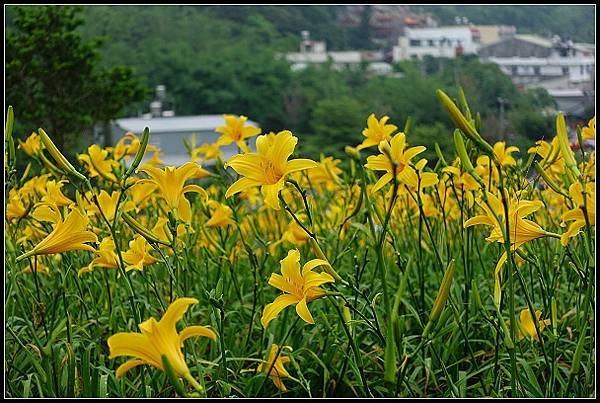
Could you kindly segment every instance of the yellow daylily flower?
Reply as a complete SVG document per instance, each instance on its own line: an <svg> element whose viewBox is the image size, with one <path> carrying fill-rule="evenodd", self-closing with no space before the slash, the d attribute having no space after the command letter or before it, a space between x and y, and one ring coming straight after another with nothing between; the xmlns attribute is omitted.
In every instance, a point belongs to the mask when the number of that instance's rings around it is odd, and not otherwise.
<svg viewBox="0 0 600 403"><path fill-rule="evenodd" d="M167 310L159 321L152 317L138 325L142 333L130 332L120 332L109 337L107 341L110 359L122 356L136 357L120 365L116 371L116 377L121 378L130 369L139 365L151 365L163 371L165 370L161 356L165 355L177 376L188 378L191 376L182 351L184 341L193 336L207 337L213 340L217 339L216 333L206 326L189 326L178 333L175 325L183 316L190 305L198 303L196 298L178 298L170 304Z"/></svg>
<svg viewBox="0 0 600 403"><path fill-rule="evenodd" d="M101 190L99 195L97 197L98 203L102 212L107 220L112 223L113 219L115 215L117 204L121 192L117 190L112 192L110 195L105 190ZM95 204L90 206L90 210L99 215L100 215L100 211ZM126 212L131 210L133 206L127 204L123 205L122 203L121 208Z"/></svg>
<svg viewBox="0 0 600 403"><path fill-rule="evenodd" d="M32 267L34 267L37 274L38 273L43 273L47 275L50 275L49 267L45 264L43 262L41 257L35 259L28 264L21 272L24 273L31 273L33 272Z"/></svg>
<svg viewBox="0 0 600 403"><path fill-rule="evenodd" d="M310 324L314 324L314 320L307 306L307 302L326 296L326 291L318 287L324 283L334 282L334 278L325 272L321 273L315 273L311 271L318 266L325 265L330 265L327 261L319 259L314 259L304 264L301 273L300 268L300 255L299 250L295 249L289 251L287 257L280 261L281 267L281 275L274 273L271 275L268 284L284 292L271 303L265 306L261 320L262 325L266 328L271 320L273 320L283 309L292 304L296 304L296 311L303 320Z"/></svg>
<svg viewBox="0 0 600 403"><path fill-rule="evenodd" d="M494 154L499 163L503 166L513 166L517 164L514 158L511 154L514 152L518 152L519 148L515 146L506 147L506 142L501 141L495 143L493 147Z"/></svg>
<svg viewBox="0 0 600 403"><path fill-rule="evenodd" d="M51 233L40 242L30 251L18 257L17 262L27 257L35 255L45 255L58 253L75 250L87 250L95 253L95 249L91 246L84 243L87 242L98 242L97 236L93 232L86 230L87 225L90 220L77 209L73 209L67 216L64 221L60 221L55 224Z"/></svg>
<svg viewBox="0 0 600 403"><path fill-rule="evenodd" d="M582 128L582 136L583 140L595 140L595 115L593 118L589 120L588 124L586 127Z"/></svg>
<svg viewBox="0 0 600 403"><path fill-rule="evenodd" d="M538 238L550 235L550 233L546 231L538 224L530 220L523 218L536 211L543 206L543 202L539 200L532 201L513 199L509 201L508 211L510 235L509 233L510 244L510 250L514 252L525 243ZM494 227L486 240L489 242L505 243L503 232L506 225L506 217L504 213L504 208L499 198L492 193L486 192L491 209L481 200L477 201L480 206L486 213L485 215L480 215L470 218L464 223L464 227L481 224ZM508 257L504 251L497 264L495 270L495 288L494 301L499 305L501 292L500 285L500 277L501 270ZM498 215L500 222L495 216Z"/></svg>
<svg viewBox="0 0 600 403"><path fill-rule="evenodd" d="M392 133L397 130L397 126L390 124L386 124L386 123L390 116L384 116L379 120L376 118L374 112L367 118L367 128L364 129L362 133L366 138L361 144L356 147L356 151L360 151L362 149L374 146L378 146L382 141L390 141L392 137Z"/></svg>
<svg viewBox="0 0 600 403"><path fill-rule="evenodd" d="M20 191L17 191L17 189L12 188L9 192L8 202L6 206L6 217L8 220L12 220L24 217L27 214L28 210L23 203L23 198Z"/></svg>
<svg viewBox="0 0 600 403"><path fill-rule="evenodd" d="M50 177L50 174L42 174L44 175L39 175L32 178L23 184L20 190L24 197L31 197L36 198L40 195L46 194L46 184Z"/></svg>
<svg viewBox="0 0 600 403"><path fill-rule="evenodd" d="M119 160L125 156L132 156L136 154L141 144L140 140L135 134L131 132L126 132L123 136L117 143L113 149L112 147L113 155L115 160Z"/></svg>
<svg viewBox="0 0 600 403"><path fill-rule="evenodd" d="M230 186L225 194L226 198L254 186L261 186L261 191L266 204L277 211L280 207L278 194L284 187L286 176L294 172L316 167L317 163L308 159L295 159L288 162L288 159L293 152L298 140L289 130L283 130L276 135L272 133L259 136L256 141L257 153L238 154L232 157L224 166L230 166L243 177Z"/></svg>
<svg viewBox="0 0 600 403"><path fill-rule="evenodd" d="M160 159L160 150L157 149L157 150L153 152L152 157L148 160L144 162L139 169L145 168L148 167L156 167L165 166L164 162Z"/></svg>
<svg viewBox="0 0 600 403"><path fill-rule="evenodd" d="M136 235L134 239L129 242L129 249L122 253L124 262L128 264L125 269L126 271L133 270L143 270L144 266L152 264L158 261L158 259L154 258L149 252L152 248L145 238L140 235Z"/></svg>
<svg viewBox="0 0 600 403"><path fill-rule="evenodd" d="M226 205L213 200L208 203L209 208L214 208L210 217L205 224L208 227L222 227L236 224L232 217L233 212L232 212L231 208Z"/></svg>
<svg viewBox="0 0 600 403"><path fill-rule="evenodd" d="M568 243L570 238L575 237L586 224L586 216L583 209L584 205L583 188L582 184L579 181L571 185L569 189L569 193L575 205L573 209L566 211L561 217L563 224L567 221L573 221L566 232L561 237L561 244L565 247ZM587 211L587 219L592 226L595 226L595 183L586 183L586 199L585 204Z"/></svg>
<svg viewBox="0 0 600 403"><path fill-rule="evenodd" d="M280 347L276 344L272 344L267 362L260 363L256 370L258 372L263 372L272 379L276 387L283 392L288 391L282 381L282 378L287 378L291 376L283 366L290 361L289 357L283 355L283 350L286 349L292 350L292 348L288 346L283 346L278 356L277 354ZM276 355L278 359L275 359Z"/></svg>
<svg viewBox="0 0 600 403"><path fill-rule="evenodd" d="M322 186L331 191L335 190L341 181L340 176L342 174L342 170L338 166L341 162L341 160L332 158L331 156L325 158L322 154L320 160L316 168L306 171L309 181L312 186Z"/></svg>
<svg viewBox="0 0 600 403"><path fill-rule="evenodd" d="M525 337L532 338L539 342L539 338L535 328L530 309L526 308L521 311L519 319L519 330L517 336L517 340L521 340ZM551 324L550 319L543 320L539 320L542 314L541 310L535 310L535 317L538 322L538 326L540 333L543 331L546 326Z"/></svg>
<svg viewBox="0 0 600 403"><path fill-rule="evenodd" d="M113 168L117 168L120 166L118 162L108 157L108 150L102 148L96 144L94 144L88 147L88 154L79 154L78 159L86 164L88 170L91 178L98 176L100 176L104 179L111 181L116 182L116 177L113 172Z"/></svg>
<svg viewBox="0 0 600 403"><path fill-rule="evenodd" d="M184 194L188 192L195 192L200 193L204 200L208 200L208 195L204 189L198 185L193 184L185 185L186 180L197 178L201 174L201 168L196 164L192 162L188 162L177 168L168 165L165 169L160 169L153 167L145 167L139 170L146 173L150 176L150 179L144 179L139 181L139 183L152 183L156 185L159 191L159 196L165 200L169 209L174 213L176 217L188 222L191 220L191 206L189 201L185 198Z"/></svg>
<svg viewBox="0 0 600 403"><path fill-rule="evenodd" d="M166 243L172 243L172 236L170 231L168 227L169 220L164 217L159 217L156 223L152 229L152 233L160 240ZM182 224L180 224L177 229L177 236L185 234L185 230L180 234L180 227L184 228ZM167 228L167 230L164 229Z"/></svg>
<svg viewBox="0 0 600 403"><path fill-rule="evenodd" d="M32 218L41 222L49 222L53 224L56 224L62 221L62 216L59 208L57 205L49 203L41 203L36 205L35 210L31 213Z"/></svg>
<svg viewBox="0 0 600 403"><path fill-rule="evenodd" d="M50 180L45 183L45 195L41 199L41 201L49 204L53 204L57 206L68 206L74 204L74 202L62 193L61 189L64 184L69 182L65 180L58 181Z"/></svg>
<svg viewBox="0 0 600 403"><path fill-rule="evenodd" d="M154 182L142 182L142 180L137 180L127 191L130 198L125 204L125 208L129 211L130 210L134 210L138 212L147 205L153 192L156 190L157 186Z"/></svg>
<svg viewBox="0 0 600 403"><path fill-rule="evenodd" d="M415 169L409 165L412 158L426 150L425 146L419 146L406 148L406 141L404 133L400 132L393 137L390 142L382 141L379 145L380 155L368 157L365 167L372 170L381 170L386 172L377 182L372 189L372 193L375 193L393 179L395 174L398 180L412 188L417 188L419 180ZM429 172L420 172L421 179L420 183L421 189L427 187L434 185L438 182L437 174ZM419 171L424 167L426 160L422 159L415 166ZM384 152L387 147L389 154L396 163L395 172L392 163L389 158Z"/></svg>
<svg viewBox="0 0 600 403"><path fill-rule="evenodd" d="M91 272L94 267L98 267L111 268L115 269L119 267L118 258L117 254L115 253L116 247L114 242L112 238L108 237L103 239L100 243L97 253L99 256L95 258L91 261L89 265L83 268L78 271L78 276L86 272Z"/></svg>
<svg viewBox="0 0 600 403"><path fill-rule="evenodd" d="M212 144L204 143L199 147L193 149L191 153L191 159L195 162L199 160L207 161L219 158L221 154L220 146L218 142ZM199 157L199 154L203 154L205 157Z"/></svg>
<svg viewBox="0 0 600 403"><path fill-rule="evenodd" d="M255 136L261 133L261 129L253 126L244 126L248 118L240 114L239 118L234 115L224 115L225 126L216 127L215 131L223 134L218 138L216 143L219 145L227 145L234 142L245 152L249 152L245 139Z"/></svg>
<svg viewBox="0 0 600 403"><path fill-rule="evenodd" d="M28 156L33 156L37 155L42 148L42 144L40 136L36 132L32 132L23 143L20 139L18 148L22 149Z"/></svg>

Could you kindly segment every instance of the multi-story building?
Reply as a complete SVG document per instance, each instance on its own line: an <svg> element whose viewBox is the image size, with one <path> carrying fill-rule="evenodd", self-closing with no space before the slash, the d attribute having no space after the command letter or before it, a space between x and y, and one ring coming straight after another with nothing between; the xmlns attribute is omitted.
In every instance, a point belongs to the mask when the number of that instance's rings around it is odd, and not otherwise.
<svg viewBox="0 0 600 403"><path fill-rule="evenodd" d="M417 28L419 29L406 28L403 36L398 39L398 46L393 47L393 58L394 62L409 59L421 59L425 56L453 58L460 55L467 54L474 54L477 50L477 45L474 40L472 30L467 26L444 26L432 28Z"/></svg>
<svg viewBox="0 0 600 403"><path fill-rule="evenodd" d="M302 31L301 35L300 52L290 52L285 55L287 61L291 63L291 69L296 70L303 69L312 64L322 64L331 61L335 69L350 69L358 67L363 63L367 63L367 69L376 74L387 74L392 72L392 66L388 63L384 63L384 53L381 51L327 51L326 44L324 41L316 41L310 39L310 35L308 31Z"/></svg>
<svg viewBox="0 0 600 403"><path fill-rule="evenodd" d="M482 60L497 64L504 73L510 76L513 82L520 87L543 88L556 100L559 110L573 116L582 116L587 106L594 102L595 89L595 45L563 41L558 38L548 39L532 35L515 35L514 37L496 42L480 48L479 55Z"/></svg>
<svg viewBox="0 0 600 403"><path fill-rule="evenodd" d="M405 28L403 36L398 39L398 46L393 47L393 60L397 61L414 58L421 59L426 56L452 58L467 54L476 54L480 47L513 36L517 28L510 26L486 25L457 25L453 26L430 27L424 28Z"/></svg>

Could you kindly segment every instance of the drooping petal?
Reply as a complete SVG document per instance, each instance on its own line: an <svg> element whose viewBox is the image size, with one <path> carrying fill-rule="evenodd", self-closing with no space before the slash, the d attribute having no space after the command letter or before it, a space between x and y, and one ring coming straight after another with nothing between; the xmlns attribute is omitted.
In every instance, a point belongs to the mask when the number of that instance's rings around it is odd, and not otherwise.
<svg viewBox="0 0 600 403"><path fill-rule="evenodd" d="M226 166L230 166L239 174L245 177L261 183L265 182L265 175L264 171L261 167L263 160L260 156L251 153L249 154L239 154L232 157L226 164Z"/></svg>
<svg viewBox="0 0 600 403"><path fill-rule="evenodd" d="M507 259L507 254L508 253L504 252L497 263L495 269L495 273L494 296L494 300L495 304L499 307L501 298L501 271Z"/></svg>
<svg viewBox="0 0 600 403"><path fill-rule="evenodd" d="M325 260L319 259L313 259L306 263L305 263L302 269L302 275L305 276L307 272L312 271L315 267L322 266L330 266L330 263Z"/></svg>
<svg viewBox="0 0 600 403"><path fill-rule="evenodd" d="M191 221L191 214L192 216L191 205L190 203L183 195L179 200L176 217L181 219L182 221L189 222Z"/></svg>
<svg viewBox="0 0 600 403"><path fill-rule="evenodd" d="M308 309L307 304L306 297L301 300L300 300L296 306L296 311L301 318L305 321L310 324L314 324L314 320L309 310Z"/></svg>
<svg viewBox="0 0 600 403"><path fill-rule="evenodd" d="M377 192L379 190L393 179L393 177L391 173L386 173L379 179L373 187L371 191L373 193Z"/></svg>
<svg viewBox="0 0 600 403"><path fill-rule="evenodd" d="M307 290L312 287L317 287L325 283L329 283L335 281L333 277L327 273L323 272L324 273L316 273L310 272L305 275L304 289Z"/></svg>
<svg viewBox="0 0 600 403"><path fill-rule="evenodd" d="M200 194L204 201L204 202L208 201L208 196L207 192L203 188L198 185L192 184L183 187L181 193L183 194L189 192L195 192Z"/></svg>
<svg viewBox="0 0 600 403"><path fill-rule="evenodd" d="M495 226L496 224L492 219L487 216L481 215L470 218L464 224L464 228L466 228L470 226L482 224L486 225Z"/></svg>
<svg viewBox="0 0 600 403"><path fill-rule="evenodd" d="M288 294L284 294L277 297L273 302L266 305L263 311L263 314L261 318L261 323L265 329L272 320L286 307L293 304L298 303L299 299L294 295Z"/></svg>
<svg viewBox="0 0 600 403"><path fill-rule="evenodd" d="M195 326L189 326L182 330L179 334L180 343L182 346L184 341L191 337L197 336L206 337L216 341L217 337L217 334L207 326L201 326L197 325Z"/></svg>
<svg viewBox="0 0 600 403"><path fill-rule="evenodd" d="M283 178L274 184L266 185L261 186L261 192L263 196L265 203L270 207L276 210L280 209L279 199L278 198L279 193L283 188L285 183Z"/></svg>
<svg viewBox="0 0 600 403"><path fill-rule="evenodd" d="M147 364L154 365L150 362L147 362L143 360L137 359L133 359L135 360L130 360L122 364L117 368L116 373L116 378L118 379L125 375L126 372L135 367L140 365Z"/></svg>
<svg viewBox="0 0 600 403"><path fill-rule="evenodd" d="M228 188L224 197L228 198L235 194L254 186L260 186L262 183L252 179L246 178L240 178Z"/></svg>
<svg viewBox="0 0 600 403"><path fill-rule="evenodd" d="M142 360L158 368L163 368L160 354L156 348L145 335L139 333L125 332L120 332L108 338L107 343L109 347L109 357L110 359L121 356L131 356Z"/></svg>

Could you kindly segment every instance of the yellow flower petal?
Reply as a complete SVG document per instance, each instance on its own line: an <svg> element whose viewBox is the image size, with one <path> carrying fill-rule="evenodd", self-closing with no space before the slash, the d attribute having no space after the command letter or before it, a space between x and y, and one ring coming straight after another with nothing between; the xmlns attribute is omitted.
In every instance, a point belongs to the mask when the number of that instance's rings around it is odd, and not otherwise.
<svg viewBox="0 0 600 403"><path fill-rule="evenodd" d="M296 306L296 311L301 318L305 321L310 324L314 324L314 320L309 310L308 310L306 298L301 299Z"/></svg>
<svg viewBox="0 0 600 403"><path fill-rule="evenodd" d="M300 300L294 295L288 294L284 294L279 296L271 303L266 305L264 309L263 314L261 318L261 323L265 329L272 320L285 308L290 305L297 303Z"/></svg>
<svg viewBox="0 0 600 403"><path fill-rule="evenodd" d="M117 368L116 373L116 378L118 379L125 375L126 371L127 372L134 367L145 364L151 364L143 360L137 359L133 359L135 360L130 360L122 364Z"/></svg>
<svg viewBox="0 0 600 403"><path fill-rule="evenodd" d="M184 341L191 337L197 336L206 337L216 341L217 337L216 333L207 326L201 326L195 325L197 326L191 326L187 327L180 332L180 342L182 346Z"/></svg>

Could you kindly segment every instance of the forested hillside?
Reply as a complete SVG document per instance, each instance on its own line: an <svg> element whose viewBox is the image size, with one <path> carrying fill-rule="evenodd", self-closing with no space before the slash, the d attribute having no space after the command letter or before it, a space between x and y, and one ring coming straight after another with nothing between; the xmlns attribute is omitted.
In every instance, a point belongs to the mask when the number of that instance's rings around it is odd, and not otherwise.
<svg viewBox="0 0 600 403"><path fill-rule="evenodd" d="M456 95L460 84L481 113L486 132L495 140L509 137L524 147L527 139L535 138L552 127L551 120L538 112L553 103L544 92L519 92L507 77L494 65L480 63L475 57L458 60L441 60L427 59L422 62L404 62L395 66L396 76L374 77L363 67L352 71L337 71L327 64L300 71L291 71L282 54L298 49L300 30L309 29L312 37L326 40L329 49L353 48L364 27L344 28L335 25L336 6L97 6L83 7L82 16L86 22L79 29L85 39L104 37L100 63L104 66L123 65L131 67L145 83L150 93L157 84L164 84L177 115L233 113L245 115L258 122L264 131L276 131L287 128L306 138L304 151L312 155L324 152L338 155L343 152L342 144L359 143L369 114L388 115L394 124L403 127L407 118L411 118L414 130L408 139L414 144L423 144L433 151L433 140L450 145L451 124L443 112L435 95L437 87ZM122 115L137 115L148 110L149 96L145 100L129 107ZM508 100L506 115L499 116L498 96ZM450 16L453 10L446 8L444 12ZM428 158L437 159L432 151ZM8 25L10 30L10 7Z"/></svg>

